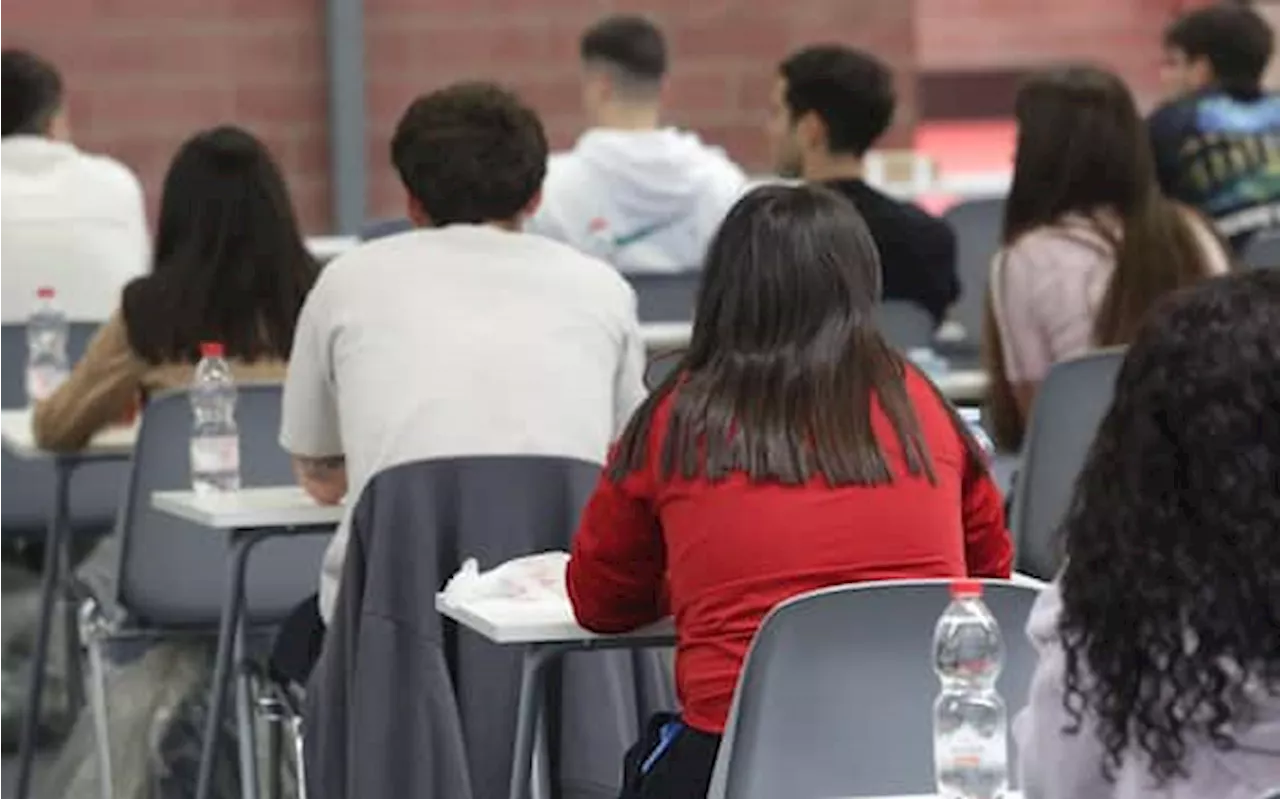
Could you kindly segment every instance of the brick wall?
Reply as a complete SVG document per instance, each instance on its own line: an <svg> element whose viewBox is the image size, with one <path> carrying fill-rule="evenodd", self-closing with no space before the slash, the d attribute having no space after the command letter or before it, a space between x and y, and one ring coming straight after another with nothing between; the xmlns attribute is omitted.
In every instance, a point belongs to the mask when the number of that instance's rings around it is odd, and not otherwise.
<svg viewBox="0 0 1280 799"><path fill-rule="evenodd" d="M1149 105L1159 97L1160 37L1164 27L1177 13L1195 6L1208 4L1208 0L917 0L918 65L923 72L1028 68L1070 60L1092 61L1114 69L1131 84L1141 103Z"/></svg>
<svg viewBox="0 0 1280 799"><path fill-rule="evenodd" d="M577 66L577 42L582 29L599 16L612 11L643 11L661 23L668 36L673 58L667 117L670 121L694 128L751 168L768 167L762 128L776 63L792 48L818 40L843 40L875 49L902 71L905 98L896 136L903 142L913 114L914 35L911 0L862 1L838 0L793 0L785 4L766 0L618 0L366 0L369 123L368 136L372 212L393 214L403 205L402 194L388 164L387 141L397 118L414 95L461 77L490 77L511 83L542 114L555 147L569 146L582 127Z"/></svg>
<svg viewBox="0 0 1280 799"><path fill-rule="evenodd" d="M286 172L294 200L307 231L322 232L329 225L322 17L318 0L6 0L4 18L4 46L29 46L58 63L68 87L71 122L79 146L110 154L130 165L142 178L153 214L166 165L181 141L200 128L230 121L250 128L268 143Z"/></svg>
<svg viewBox="0 0 1280 799"><path fill-rule="evenodd" d="M791 48L819 40L844 40L875 50L896 66L904 100L891 141L905 142L915 117L916 71L1009 68L1078 55L1112 63L1148 97L1155 90L1158 32L1171 12L1205 0L795 0L783 4L772 0L366 0L366 27L370 213L398 213L403 199L388 163L387 142L395 119L414 95L461 77L490 77L513 83L544 116L556 146L570 144L580 127L575 43L582 28L599 15L618 10L643 11L657 18L668 32L674 54L669 119L697 129L751 168L768 167L761 127L775 64ZM230 121L250 127L269 143L284 167L306 230L324 233L329 219L322 0L7 0L4 44L30 46L56 60L66 75L76 136L83 147L116 155L140 173L154 209L164 168L180 141L199 127Z"/></svg>

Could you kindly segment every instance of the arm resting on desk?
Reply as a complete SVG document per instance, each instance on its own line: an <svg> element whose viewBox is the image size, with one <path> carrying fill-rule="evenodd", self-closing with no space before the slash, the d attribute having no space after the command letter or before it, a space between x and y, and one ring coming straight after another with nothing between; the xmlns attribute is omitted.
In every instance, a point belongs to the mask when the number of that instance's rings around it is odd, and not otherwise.
<svg viewBox="0 0 1280 799"><path fill-rule="evenodd" d="M665 585L665 546L660 528L644 489L648 477L636 472L617 484L606 474L602 475L584 512L581 524L573 542L571 558L567 570L567 588L576 619L585 629L604 634L627 632L665 617L668 613Z"/></svg>
<svg viewBox="0 0 1280 799"><path fill-rule="evenodd" d="M295 474L300 485L316 502L322 505L335 505L341 502L348 489L347 476L344 455L321 457L311 457L293 456L293 462Z"/></svg>

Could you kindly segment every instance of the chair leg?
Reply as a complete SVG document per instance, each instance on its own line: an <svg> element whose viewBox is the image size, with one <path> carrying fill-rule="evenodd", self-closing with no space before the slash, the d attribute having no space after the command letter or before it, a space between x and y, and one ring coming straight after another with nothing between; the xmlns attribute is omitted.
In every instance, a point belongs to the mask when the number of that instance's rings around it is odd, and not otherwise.
<svg viewBox="0 0 1280 799"><path fill-rule="evenodd" d="M95 604L91 601L85 603L80 612L80 623L81 637L87 647L90 676L90 700L98 764L98 775L101 799L113 799L114 789L109 730L109 718L106 697L106 672L102 649L102 637L96 629L98 622Z"/></svg>
<svg viewBox="0 0 1280 799"><path fill-rule="evenodd" d="M241 779L241 794L244 799L258 799L259 792L256 733L255 721L252 709L253 702L252 697L253 687L246 660L247 656L245 642L245 621L242 616L235 631L233 647L233 658L235 678L235 705Z"/></svg>
<svg viewBox="0 0 1280 799"><path fill-rule="evenodd" d="M292 729L296 780L297 785L296 792L298 799L307 799L307 785L304 755L304 738L303 721L301 716L295 716L289 721Z"/></svg>

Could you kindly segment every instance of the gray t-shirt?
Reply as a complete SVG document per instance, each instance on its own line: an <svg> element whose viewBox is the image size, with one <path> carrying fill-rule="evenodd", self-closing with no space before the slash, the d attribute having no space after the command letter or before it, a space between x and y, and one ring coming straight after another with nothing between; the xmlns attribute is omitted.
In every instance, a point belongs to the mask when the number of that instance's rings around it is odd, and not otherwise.
<svg viewBox="0 0 1280 799"><path fill-rule="evenodd" d="M302 310L285 384L281 444L291 454L308 457L345 455L352 506L366 482L377 472L402 463L431 458L521 454L563 456L603 463L609 446L643 398L644 357L633 290L610 266L543 237L487 226L459 225L414 231L364 244L327 265ZM325 556L320 587L321 613L330 618L349 535L345 521Z"/></svg>

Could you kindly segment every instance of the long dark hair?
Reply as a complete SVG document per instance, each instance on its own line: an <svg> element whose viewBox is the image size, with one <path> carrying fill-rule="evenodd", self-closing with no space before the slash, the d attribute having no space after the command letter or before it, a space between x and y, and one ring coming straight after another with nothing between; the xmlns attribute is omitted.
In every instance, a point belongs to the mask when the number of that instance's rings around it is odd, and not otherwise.
<svg viewBox="0 0 1280 799"><path fill-rule="evenodd" d="M691 343L679 363L639 409L622 436L610 476L619 480L645 463L656 410L668 395L674 394L661 457L665 473L720 480L732 472L744 472L753 480L795 485L821 474L830 485L873 485L891 482L893 478L872 428L872 405L877 400L899 439L909 473L934 479L933 464L905 385L906 364L876 330L872 313L881 291L881 267L875 245L862 218L847 200L823 188L768 186L752 190L733 207L710 246L698 295Z"/></svg>
<svg viewBox="0 0 1280 799"><path fill-rule="evenodd" d="M1070 214L1080 215L1115 254L1115 267L1093 324L1092 343L1098 347L1128 344L1150 305L1166 293L1199 280L1210 272L1205 251L1192 225L1192 211L1176 206L1161 195L1146 127L1126 86L1115 74L1090 66L1069 66L1040 72L1027 80L1018 93L1015 109L1018 131L1013 182L1005 210L1002 243L1007 249L1032 230L1059 224ZM1002 343L992 304L1001 287L993 285L989 293L985 327L986 365L996 384L992 400L996 436L1003 446L1016 446L1023 430L1003 366Z"/></svg>
<svg viewBox="0 0 1280 799"><path fill-rule="evenodd" d="M1118 378L1114 401L1095 439L1064 524L1067 561L1060 579L1064 607L1059 625L1066 656L1064 703L1078 733L1088 717L1105 751L1104 772L1111 776L1126 758L1143 752L1153 778L1162 783L1182 774L1193 737L1223 749L1233 746L1232 728L1247 727L1251 708L1243 686L1249 681L1276 697L1280 690L1280 426L1280 271L1261 270L1213 280L1168 299L1152 314L1131 345Z"/></svg>
<svg viewBox="0 0 1280 799"><path fill-rule="evenodd" d="M289 357L297 316L320 267L305 247L281 172L265 146L247 131L226 125L197 134L182 145L170 166L164 181L152 273L127 285L121 303L132 349L150 363L198 361L201 340L223 341L230 356L249 361Z"/></svg>

